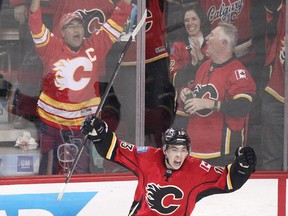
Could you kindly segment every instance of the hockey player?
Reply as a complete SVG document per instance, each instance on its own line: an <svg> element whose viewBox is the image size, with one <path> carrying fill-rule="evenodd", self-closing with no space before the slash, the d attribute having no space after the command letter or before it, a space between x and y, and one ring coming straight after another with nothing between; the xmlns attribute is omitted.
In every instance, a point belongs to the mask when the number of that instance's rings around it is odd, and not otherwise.
<svg viewBox="0 0 288 216"><path fill-rule="evenodd" d="M123 0L118 3L110 19L103 25L99 31L93 33L91 37L87 39L84 38L84 22L82 17L77 13L70 13L63 16L60 21L61 31L61 37L57 37L46 28L41 19L40 0L33 0L31 4L30 11L29 23L36 49L44 65L43 82L43 89L39 98L37 110L41 120L41 154L42 154L39 174L46 174L47 170L48 152L62 143L73 143L82 141L83 136L79 130L82 123L86 116L95 112L100 102L99 79L98 69L101 62L105 57L112 45L118 38L129 15L132 8L131 4L131 0ZM89 172L89 153L84 154L79 167L74 170L78 173L85 173ZM57 161L53 160L54 168Z"/></svg>
<svg viewBox="0 0 288 216"><path fill-rule="evenodd" d="M240 188L246 182L250 175L255 171L256 157L254 150L249 147L237 148L234 161L224 167L213 166L201 160L189 156L190 148L190 139L183 129L176 129L170 128L163 134L162 139L163 148L147 147L138 147L117 138L116 134L109 131L106 123L98 118L90 117L84 121L81 132L87 135L88 139L92 140L97 150L102 157L110 161L120 164L133 172L138 177L138 184L135 193L133 203L130 210L129 215L147 215L151 216L158 215L190 216L197 202L204 197L214 194L232 192Z"/></svg>

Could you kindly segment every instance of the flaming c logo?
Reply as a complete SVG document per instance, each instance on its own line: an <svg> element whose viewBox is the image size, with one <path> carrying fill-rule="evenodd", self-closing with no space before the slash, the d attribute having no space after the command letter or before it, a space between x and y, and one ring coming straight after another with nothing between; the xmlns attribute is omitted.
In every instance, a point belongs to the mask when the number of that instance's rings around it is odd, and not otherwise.
<svg viewBox="0 0 288 216"><path fill-rule="evenodd" d="M216 88L213 84L209 83L204 85L200 84L197 85L194 90L194 94L195 94L197 98L208 98L213 100L217 100L218 98L218 92ZM211 114L212 112L212 110L210 109L204 109L196 112L199 116L205 117Z"/></svg>
<svg viewBox="0 0 288 216"><path fill-rule="evenodd" d="M85 10L77 10L77 11L82 17L85 22L85 37L89 37L94 31L96 31L100 29L100 26L104 24L106 20L106 18L104 14L101 10L97 9L87 10L83 9Z"/></svg>
<svg viewBox="0 0 288 216"><path fill-rule="evenodd" d="M152 210L157 212L162 215L169 215L173 213L179 208L180 204L179 200L183 199L184 194L182 190L172 185L164 186L157 185L153 183L151 183L147 185L146 190L146 201L149 206ZM172 202L171 202L167 205L165 205L165 200L169 198L170 201L172 196Z"/></svg>
<svg viewBox="0 0 288 216"><path fill-rule="evenodd" d="M54 83L55 85L59 90L70 89L74 91L78 91L81 90L86 87L91 79L91 78L87 77L83 77L79 80L75 80L75 78L74 78L77 68L82 67L84 67L84 72L91 76L91 72L93 68L92 62L89 59L84 57L79 57L81 58L76 58L71 60L67 59L67 60L62 59L55 63L54 66L53 70L55 71L54 79Z"/></svg>

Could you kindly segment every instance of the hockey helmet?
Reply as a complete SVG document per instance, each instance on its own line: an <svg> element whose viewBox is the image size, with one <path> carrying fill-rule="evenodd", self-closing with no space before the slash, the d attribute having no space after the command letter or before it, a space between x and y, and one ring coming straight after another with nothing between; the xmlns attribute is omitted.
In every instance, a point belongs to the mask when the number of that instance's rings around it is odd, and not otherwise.
<svg viewBox="0 0 288 216"><path fill-rule="evenodd" d="M190 150L190 139L188 135L187 134L184 129L168 128L165 133L162 134L162 145L186 145Z"/></svg>

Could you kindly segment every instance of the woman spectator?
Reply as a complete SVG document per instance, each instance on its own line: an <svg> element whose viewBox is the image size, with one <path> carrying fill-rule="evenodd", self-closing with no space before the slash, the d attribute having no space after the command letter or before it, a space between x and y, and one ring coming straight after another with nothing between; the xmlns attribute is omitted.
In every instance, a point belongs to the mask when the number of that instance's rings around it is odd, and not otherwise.
<svg viewBox="0 0 288 216"><path fill-rule="evenodd" d="M201 64L206 57L205 54L205 38L209 33L210 29L210 25L206 16L203 10L199 6L195 5L194 6L186 8L183 13L183 26L182 30L179 34L178 40L173 43L171 48L170 59L170 79L172 80L173 84L178 91L190 84L193 83L198 66ZM178 103L175 121L174 120L174 125L178 127L186 127L187 121L189 115L184 112L181 107L181 103Z"/></svg>

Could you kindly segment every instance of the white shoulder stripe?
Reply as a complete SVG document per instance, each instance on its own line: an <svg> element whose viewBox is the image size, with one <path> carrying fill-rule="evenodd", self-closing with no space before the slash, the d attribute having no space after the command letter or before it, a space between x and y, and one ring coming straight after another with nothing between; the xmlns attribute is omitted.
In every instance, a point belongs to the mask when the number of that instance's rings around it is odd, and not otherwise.
<svg viewBox="0 0 288 216"><path fill-rule="evenodd" d="M111 34L115 36L115 38L119 38L120 36L120 32L118 31L110 25L108 24L110 23L105 23L103 26L104 28L108 30Z"/></svg>

